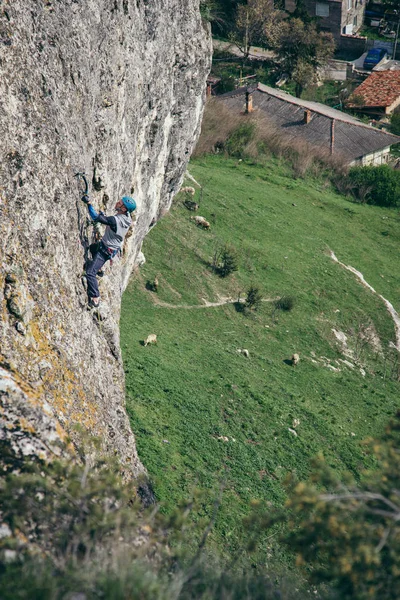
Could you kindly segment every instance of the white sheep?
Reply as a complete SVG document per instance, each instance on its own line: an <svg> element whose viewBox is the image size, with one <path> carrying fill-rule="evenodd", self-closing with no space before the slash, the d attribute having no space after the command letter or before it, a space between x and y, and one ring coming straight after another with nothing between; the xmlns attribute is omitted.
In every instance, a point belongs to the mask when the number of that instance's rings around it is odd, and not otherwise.
<svg viewBox="0 0 400 600"><path fill-rule="evenodd" d="M208 229L210 228L210 224L204 217L197 215L193 217L190 218L195 221L196 225L199 226L203 227L204 229Z"/></svg>
<svg viewBox="0 0 400 600"><path fill-rule="evenodd" d="M157 344L157 338L156 334L150 334L146 339L144 342L144 346L146 346L149 344Z"/></svg>
<svg viewBox="0 0 400 600"><path fill-rule="evenodd" d="M181 188L180 192L186 193L192 196L194 196L195 192L195 189L193 187L187 186L189 187L185 187Z"/></svg>
<svg viewBox="0 0 400 600"><path fill-rule="evenodd" d="M293 353L291 360L292 366L296 366L299 362L300 361L300 357L299 354L295 353L294 355Z"/></svg>

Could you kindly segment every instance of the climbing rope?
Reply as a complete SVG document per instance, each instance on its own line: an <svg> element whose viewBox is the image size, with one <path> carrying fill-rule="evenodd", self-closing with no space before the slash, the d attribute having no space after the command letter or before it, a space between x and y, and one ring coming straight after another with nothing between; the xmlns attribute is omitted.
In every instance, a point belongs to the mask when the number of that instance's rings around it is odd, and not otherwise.
<svg viewBox="0 0 400 600"><path fill-rule="evenodd" d="M87 195L89 190L88 182L86 176L84 172L78 172L74 175L77 179L79 188L79 197L76 202L77 213L78 217L79 237L81 245L82 245L85 251L85 262L87 258L87 253L90 243L89 238L87 232L89 222L86 211L83 214L82 209L81 199L83 195ZM85 188L83 189L82 182Z"/></svg>

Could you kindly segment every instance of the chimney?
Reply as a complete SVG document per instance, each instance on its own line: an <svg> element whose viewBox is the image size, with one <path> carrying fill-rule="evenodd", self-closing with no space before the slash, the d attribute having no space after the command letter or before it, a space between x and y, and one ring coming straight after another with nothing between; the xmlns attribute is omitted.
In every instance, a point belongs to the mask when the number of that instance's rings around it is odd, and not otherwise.
<svg viewBox="0 0 400 600"><path fill-rule="evenodd" d="M304 112L304 116L303 120L305 124L306 124L310 123L311 119L311 111L308 109L307 108Z"/></svg>
<svg viewBox="0 0 400 600"><path fill-rule="evenodd" d="M331 124L331 133L330 150L330 154L333 155L334 151L334 145L335 137L334 139L335 127L335 121L336 120L332 119Z"/></svg>
<svg viewBox="0 0 400 600"><path fill-rule="evenodd" d="M253 100L252 93L248 91L246 91L246 107L245 114L249 114L249 113L253 112Z"/></svg>

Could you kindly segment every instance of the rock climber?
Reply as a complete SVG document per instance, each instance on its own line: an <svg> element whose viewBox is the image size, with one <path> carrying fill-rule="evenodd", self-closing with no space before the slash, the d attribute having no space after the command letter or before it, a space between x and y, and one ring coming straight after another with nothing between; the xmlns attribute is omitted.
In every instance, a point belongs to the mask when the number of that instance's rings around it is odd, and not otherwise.
<svg viewBox="0 0 400 600"><path fill-rule="evenodd" d="M132 223L131 213L136 209L136 201L131 197L125 196L115 204L115 209L118 213L114 216L106 216L103 212L97 213L91 203L88 194L85 193L81 199L88 207L89 215L94 222L106 225L106 230L100 242L94 251L92 245L91 249L93 259L86 269L87 287L89 306L98 307L100 303L100 296L97 278L96 276L101 270L106 261L111 260L121 251L124 239Z"/></svg>

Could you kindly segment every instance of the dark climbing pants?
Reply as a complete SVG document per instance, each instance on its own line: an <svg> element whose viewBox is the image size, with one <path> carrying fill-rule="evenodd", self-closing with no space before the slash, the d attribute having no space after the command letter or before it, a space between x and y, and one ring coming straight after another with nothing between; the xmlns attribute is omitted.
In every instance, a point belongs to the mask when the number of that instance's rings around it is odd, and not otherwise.
<svg viewBox="0 0 400 600"><path fill-rule="evenodd" d="M86 270L87 288L88 298L96 298L100 296L96 274L100 271L107 260L109 260L109 257L105 255L101 250L95 254L94 258L89 265Z"/></svg>

